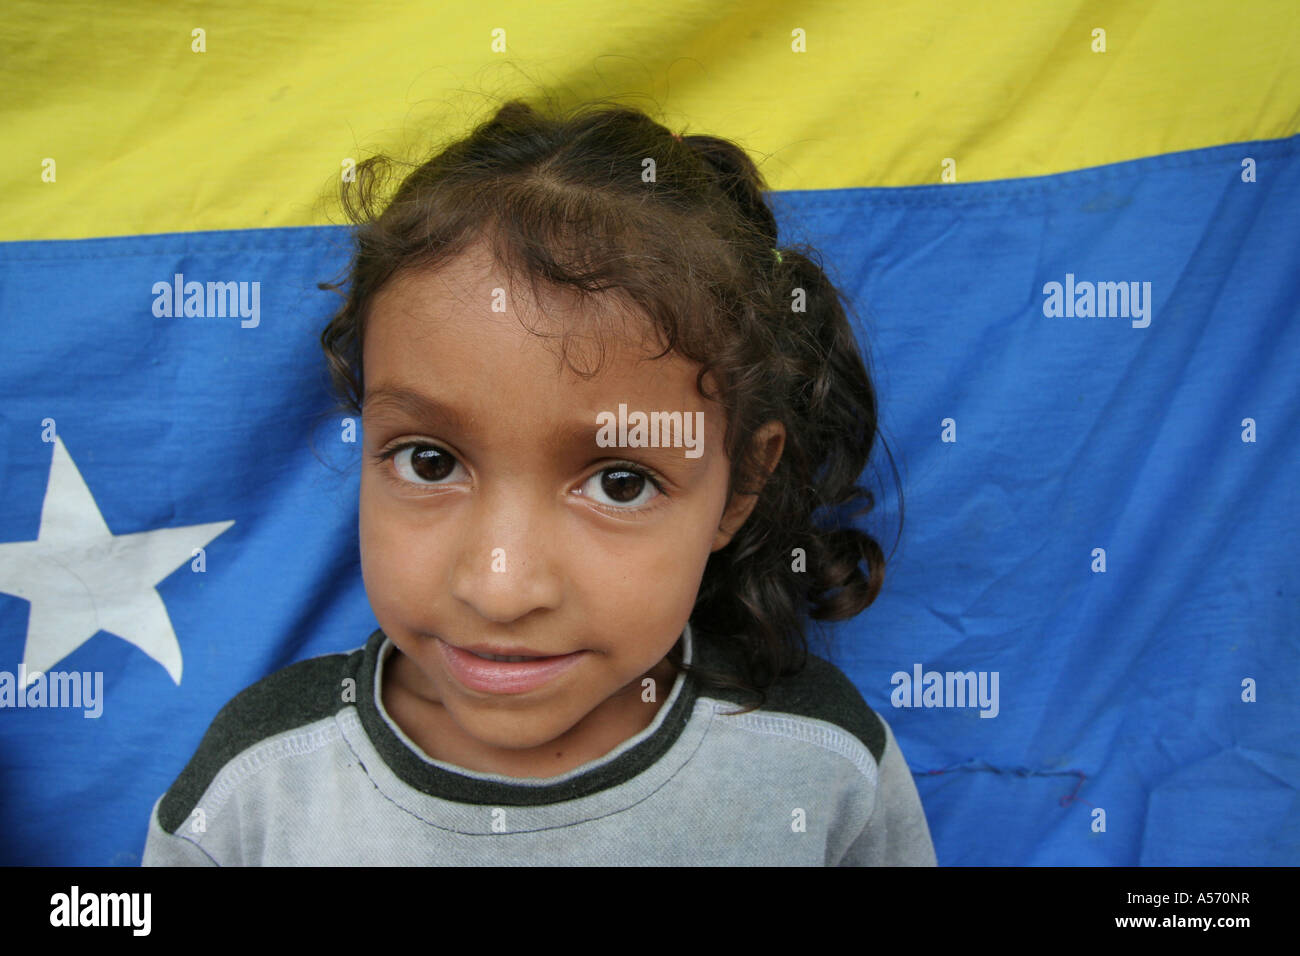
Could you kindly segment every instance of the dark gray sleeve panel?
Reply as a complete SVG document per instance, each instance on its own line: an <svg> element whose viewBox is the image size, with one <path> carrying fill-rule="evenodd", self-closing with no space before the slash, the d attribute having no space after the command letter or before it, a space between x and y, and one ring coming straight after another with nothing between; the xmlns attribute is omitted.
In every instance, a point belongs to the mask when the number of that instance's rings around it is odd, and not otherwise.
<svg viewBox="0 0 1300 956"><path fill-rule="evenodd" d="M885 750L886 734L880 719L864 700L859 690L836 665L809 653L806 667L799 675L780 681L770 692L766 710L804 716L838 725L858 738L868 749L879 765Z"/></svg>
<svg viewBox="0 0 1300 956"><path fill-rule="evenodd" d="M174 834L187 819L220 770L241 752L267 738L334 714L344 706L342 680L355 672L362 650L348 654L340 653L305 660L277 671L240 692L218 712L189 762L161 800L157 812L159 822L165 833ZM356 687L355 694L369 693L369 688Z"/></svg>
<svg viewBox="0 0 1300 956"><path fill-rule="evenodd" d="M797 675L782 678L767 689L763 711L808 717L837 725L860 740L879 765L885 749L886 734L879 718L866 702L853 682L834 664L809 653L803 670ZM701 664L714 668L736 671L733 649L724 650L702 637L698 641ZM709 687L709 696L747 707L752 701L737 690Z"/></svg>

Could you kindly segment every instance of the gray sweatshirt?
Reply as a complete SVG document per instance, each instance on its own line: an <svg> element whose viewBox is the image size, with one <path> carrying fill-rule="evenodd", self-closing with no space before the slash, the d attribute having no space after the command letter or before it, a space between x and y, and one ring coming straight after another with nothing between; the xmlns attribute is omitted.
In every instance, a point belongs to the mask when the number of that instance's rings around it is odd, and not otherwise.
<svg viewBox="0 0 1300 956"><path fill-rule="evenodd" d="M869 708L852 682L834 665L809 653L805 670L768 688L764 707L738 716L747 699L708 688L681 672L650 726L605 755L557 777L519 778L476 772L427 757L386 714L380 695L383 663L394 646L380 629L359 650L317 657L286 667L242 691L218 713L188 765L153 806L142 865L520 865L599 866L782 865L805 866L936 865L935 852L914 782L889 725ZM688 624L682 635L684 662L725 669L727 658L707 641L696 641Z"/></svg>

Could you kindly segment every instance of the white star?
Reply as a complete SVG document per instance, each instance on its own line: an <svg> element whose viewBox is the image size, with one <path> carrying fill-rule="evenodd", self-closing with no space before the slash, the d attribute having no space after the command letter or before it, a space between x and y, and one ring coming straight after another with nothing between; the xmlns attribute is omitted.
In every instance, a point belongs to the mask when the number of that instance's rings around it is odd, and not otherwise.
<svg viewBox="0 0 1300 956"><path fill-rule="evenodd" d="M120 535L111 533L78 469L57 435L37 540L0 543L0 590L32 602L23 657L29 682L65 658L102 629L131 642L163 666L178 686L183 672L181 650L163 601L155 586L192 557L193 553L234 524L233 520Z"/></svg>

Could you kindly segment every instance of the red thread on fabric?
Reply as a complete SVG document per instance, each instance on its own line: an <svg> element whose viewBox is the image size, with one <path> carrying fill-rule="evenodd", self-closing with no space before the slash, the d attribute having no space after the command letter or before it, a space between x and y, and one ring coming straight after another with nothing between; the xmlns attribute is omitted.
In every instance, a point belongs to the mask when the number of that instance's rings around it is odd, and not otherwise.
<svg viewBox="0 0 1300 956"><path fill-rule="evenodd" d="M1074 802L1081 802L1090 807L1095 807L1090 803L1076 796L1086 779L1086 777L1081 771L1073 771L1079 776L1079 781L1072 793L1059 799L1059 803L1063 808Z"/></svg>

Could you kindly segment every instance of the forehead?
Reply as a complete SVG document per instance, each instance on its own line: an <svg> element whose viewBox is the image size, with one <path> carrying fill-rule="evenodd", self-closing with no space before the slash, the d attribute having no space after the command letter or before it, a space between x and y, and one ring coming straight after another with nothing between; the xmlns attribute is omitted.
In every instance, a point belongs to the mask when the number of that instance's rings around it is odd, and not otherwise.
<svg viewBox="0 0 1300 956"><path fill-rule="evenodd" d="M368 314L363 352L366 387L395 384L487 406L508 402L555 406L566 402L603 407L615 401L653 401L668 409L703 409L706 403L695 386L696 364L674 353L655 359L661 349L648 318L613 292L588 298L539 282L535 293L526 279L514 282L481 242L436 269L410 270L393 278L376 297Z"/></svg>

